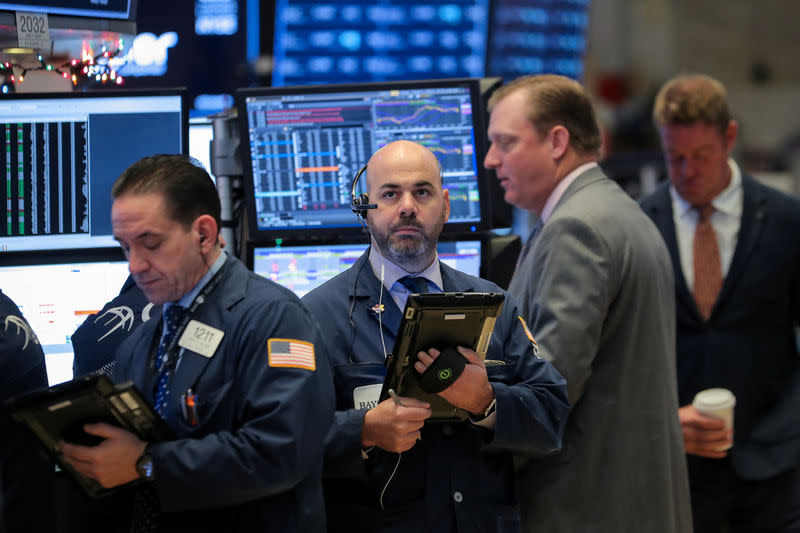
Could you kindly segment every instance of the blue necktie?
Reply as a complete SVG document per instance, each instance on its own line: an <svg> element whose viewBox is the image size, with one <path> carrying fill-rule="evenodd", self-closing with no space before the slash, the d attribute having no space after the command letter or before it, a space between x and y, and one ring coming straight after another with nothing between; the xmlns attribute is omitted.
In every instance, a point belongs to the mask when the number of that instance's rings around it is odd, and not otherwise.
<svg viewBox="0 0 800 533"><path fill-rule="evenodd" d="M172 371L167 350L176 334L182 318L187 310L185 307L176 304L172 304L164 313L164 333L156 355L156 366L159 370L155 397L154 408L159 414L163 416L169 399L168 397L169 393L168 388Z"/></svg>
<svg viewBox="0 0 800 533"><path fill-rule="evenodd" d="M412 293L428 293L428 283L426 278L417 276L404 276L397 281L408 289Z"/></svg>
<svg viewBox="0 0 800 533"><path fill-rule="evenodd" d="M182 306L174 304L164 311L164 332L156 354L156 365L159 370L154 404L154 408L162 417L168 403L168 387L172 371L168 359L168 348L175 336L185 314L188 310ZM135 494L134 501L134 519L132 529L133 533L152 533L158 530L158 517L160 513L160 505L154 487L150 485L146 485L139 488Z"/></svg>

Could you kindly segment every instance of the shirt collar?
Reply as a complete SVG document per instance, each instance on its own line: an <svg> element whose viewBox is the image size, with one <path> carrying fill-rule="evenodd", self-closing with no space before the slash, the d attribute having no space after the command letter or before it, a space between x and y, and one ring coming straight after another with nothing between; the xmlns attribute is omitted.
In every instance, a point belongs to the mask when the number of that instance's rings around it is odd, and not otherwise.
<svg viewBox="0 0 800 533"><path fill-rule="evenodd" d="M742 181L741 171L737 163L729 157L728 162L731 172L731 178L728 186L715 197L713 198L711 203L715 210L729 214L736 214L740 204ZM682 217L692 210L692 205L682 198L672 184L669 188L674 208L679 216Z"/></svg>
<svg viewBox="0 0 800 533"><path fill-rule="evenodd" d="M379 253L377 247L374 243L370 246L369 255L369 261L373 272L377 279L381 280L381 270L382 264L384 269L383 280L383 284L386 289L391 291L392 287L400 278L411 275L416 276L423 277L434 284L439 290L443 290L443 285L439 259L437 252L432 263L425 269L418 273L409 272L386 258Z"/></svg>
<svg viewBox="0 0 800 533"><path fill-rule="evenodd" d="M597 162L592 162L586 163L576 168L568 174L565 178L560 181L551 193L541 213L540 217L545 224L548 221L555 207L565 191L576 178L586 171L590 169L598 166Z"/></svg>
<svg viewBox="0 0 800 533"><path fill-rule="evenodd" d="M190 307L195 298L216 273L221 269L227 258L226 252L222 251L216 261L210 266L208 270L193 288L186 294L176 302L168 302L164 304L163 310L164 314L170 306L176 303L186 308Z"/></svg>

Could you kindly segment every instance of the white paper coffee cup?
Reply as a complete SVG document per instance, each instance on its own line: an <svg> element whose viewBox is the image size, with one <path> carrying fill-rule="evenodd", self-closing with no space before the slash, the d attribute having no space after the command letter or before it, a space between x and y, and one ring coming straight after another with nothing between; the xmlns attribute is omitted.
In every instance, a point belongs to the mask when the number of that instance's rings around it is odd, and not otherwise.
<svg viewBox="0 0 800 533"><path fill-rule="evenodd" d="M735 397L730 390L722 388L710 388L697 393L693 400L693 404L696 410L706 415L724 420L727 428L733 428L733 409L736 403Z"/></svg>

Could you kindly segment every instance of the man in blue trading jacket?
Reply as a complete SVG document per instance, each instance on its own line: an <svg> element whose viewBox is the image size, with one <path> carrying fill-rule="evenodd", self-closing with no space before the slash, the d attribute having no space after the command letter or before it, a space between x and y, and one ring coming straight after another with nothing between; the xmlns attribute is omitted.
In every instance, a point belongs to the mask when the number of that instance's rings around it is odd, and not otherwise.
<svg viewBox="0 0 800 533"><path fill-rule="evenodd" d="M403 284L405 275L421 278L429 291L462 291L501 292L495 284L461 273L439 262L435 245L450 212L449 200L435 155L419 144L398 140L376 151L367 166L368 201L378 205L365 216L372 238L372 246L350 269L306 295L304 301L321 326L335 368L336 412L334 425L326 440L325 492L329 531L454 532L480 532L519 531L519 518L511 453L534 455L557 451L568 410L564 380L552 366L537 356L535 343L508 294L493 334L485 365L471 349L458 348L468 363L460 376L440 396L471 413L469 420L459 423L424 423L430 415L429 404L410 398L378 402L385 371L386 348L392 348L409 291ZM416 369L423 372L440 353L433 349L422 355Z"/></svg>
<svg viewBox="0 0 800 533"><path fill-rule="evenodd" d="M320 333L306 309L292 293L248 271L241 262L221 251L218 237L220 206L217 192L208 174L185 156L146 157L125 170L113 187L112 228L128 259L131 274L150 302L164 305L164 319L145 322L119 348L114 376L119 381L132 379L176 433L176 440L148 444L119 428L97 423L85 426L86 432L106 439L94 448L62 443L63 455L76 469L108 488L143 479L135 495L133 524L136 531L317 532L325 529L321 477L324 438L333 417L332 378L328 358L320 344Z"/></svg>
<svg viewBox="0 0 800 533"><path fill-rule="evenodd" d="M35 334L15 303L0 291L0 532L7 533L34 531L53 531L55 527L55 514L53 493L54 471L52 464L45 460L35 439L25 426L13 422L5 404L5 400L48 386L43 350Z"/></svg>

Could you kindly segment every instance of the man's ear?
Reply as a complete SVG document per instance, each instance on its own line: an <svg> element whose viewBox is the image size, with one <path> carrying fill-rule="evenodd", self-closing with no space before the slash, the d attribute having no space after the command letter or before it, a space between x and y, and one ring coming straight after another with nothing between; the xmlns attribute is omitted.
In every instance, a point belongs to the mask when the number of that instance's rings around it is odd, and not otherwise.
<svg viewBox="0 0 800 533"><path fill-rule="evenodd" d="M549 135L552 146L552 154L554 159L559 159L565 155L569 147L569 141L570 139L569 132L563 125L556 125L550 130Z"/></svg>
<svg viewBox="0 0 800 533"><path fill-rule="evenodd" d="M207 253L212 250L213 247L217 245L218 239L218 226L215 219L211 215L205 214L200 216L193 222L193 231L195 234L202 253Z"/></svg>

